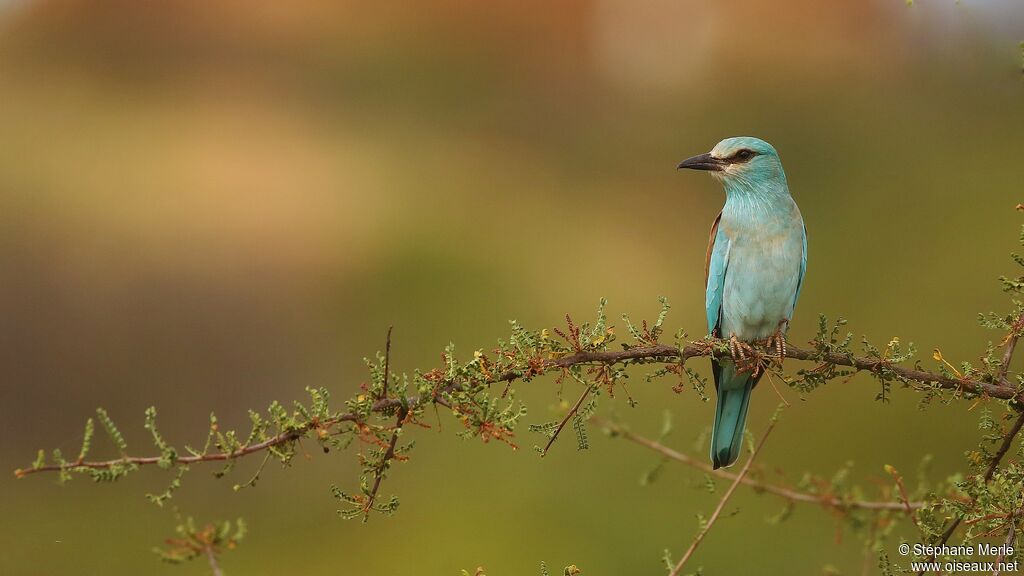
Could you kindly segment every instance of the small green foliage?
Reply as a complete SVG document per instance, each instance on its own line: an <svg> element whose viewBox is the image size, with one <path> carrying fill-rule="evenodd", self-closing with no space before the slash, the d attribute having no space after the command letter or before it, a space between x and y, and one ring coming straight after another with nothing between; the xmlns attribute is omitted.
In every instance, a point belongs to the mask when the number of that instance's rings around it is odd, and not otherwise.
<svg viewBox="0 0 1024 576"><path fill-rule="evenodd" d="M94 433L94 422L92 418L88 418L85 425L82 443L78 458L77 460L79 463L85 460L91 448L91 444Z"/></svg>
<svg viewBox="0 0 1024 576"><path fill-rule="evenodd" d="M640 478L639 482L641 486L648 486L657 481L669 460L663 457L657 461L657 463L643 472Z"/></svg>
<svg viewBox="0 0 1024 576"><path fill-rule="evenodd" d="M645 486L653 484L660 476L665 466L670 459L662 455L654 466L646 470L642 475L640 479L640 485ZM672 432L674 427L672 413L668 410L662 411L662 423L657 441L659 444L664 442Z"/></svg>
<svg viewBox="0 0 1024 576"><path fill-rule="evenodd" d="M783 374L778 374L789 386L796 389L802 394L807 394L830 381L839 378L848 378L855 374L853 370L839 367L830 359L834 357L847 358L853 358L854 354L850 347L853 337L853 332L842 333L842 329L848 322L840 316L830 328L826 315L820 314L818 320L818 327L816 336L812 341L814 348L814 360L819 363L814 369L801 369L797 371L797 378L792 379Z"/></svg>
<svg viewBox="0 0 1024 576"><path fill-rule="evenodd" d="M52 450L51 455L51 459L59 468L59 476L58 481L60 484L64 484L72 478L71 474L69 471L69 463L64 459L61 449L57 448ZM117 478L107 471L102 471L105 473L111 474L110 481Z"/></svg>
<svg viewBox="0 0 1024 576"><path fill-rule="evenodd" d="M881 389L874 399L888 403L892 382L898 382L909 385L909 380L896 371L892 370L893 365L908 361L917 354L913 343L909 343L904 350L898 337L893 337L881 351L863 337L862 344L868 358L872 358L878 360L871 371L872 375L881 383Z"/></svg>
<svg viewBox="0 0 1024 576"><path fill-rule="evenodd" d="M764 521L770 525L778 525L789 519L795 509L795 503L791 500L786 500L781 510L775 514L766 517Z"/></svg>
<svg viewBox="0 0 1024 576"><path fill-rule="evenodd" d="M562 576L575 576L583 572L575 565L570 565L563 568ZM545 562L541 560L540 567L540 572L541 576L551 576L549 572Z"/></svg>
<svg viewBox="0 0 1024 576"><path fill-rule="evenodd" d="M576 437L578 450L585 450L589 448L589 443L586 428L586 424L596 411L597 407L597 400L592 395L591 399L578 410L573 418L573 427ZM595 388L592 388L594 394L600 393Z"/></svg>
<svg viewBox="0 0 1024 576"><path fill-rule="evenodd" d="M102 408L98 408L96 412L99 419L108 436L118 449L122 456L126 456L127 450L127 442L106 411Z"/></svg>
<svg viewBox="0 0 1024 576"><path fill-rule="evenodd" d="M649 326L646 320L642 321L640 326L634 325L627 314L622 314L622 319L626 322L627 330L639 346L653 346L658 344L658 340L664 330L663 326L670 307L666 297L662 296L658 299L661 304L661 309L653 325Z"/></svg>
<svg viewBox="0 0 1024 576"><path fill-rule="evenodd" d="M214 565L225 551L235 549L246 535L247 527L243 519L239 518L234 523L228 521L209 523L199 528L191 516L177 524L175 530L176 536L166 539L166 548L154 548L154 552L165 562L178 564L202 557L208 558Z"/></svg>
<svg viewBox="0 0 1024 576"><path fill-rule="evenodd" d="M177 451L167 443L157 429L156 424L156 408L151 406L145 412L145 421L144 428L151 432L155 446L160 452L160 457L158 463L159 468L169 469L177 460Z"/></svg>
<svg viewBox="0 0 1024 576"><path fill-rule="evenodd" d="M1005 292L1017 294L1024 292L1024 276L1019 276L1011 278L1006 276L1001 276L999 279ZM1024 258L1016 253L1011 253L1011 257L1019 266L1024 267ZM1018 236L1018 242L1024 247L1024 227L1023 225Z"/></svg>
<svg viewBox="0 0 1024 576"><path fill-rule="evenodd" d="M393 514L399 506L399 500L393 495L385 502L381 502L375 499L371 500L372 494L371 486L365 480L360 483L360 495L348 494L335 485L331 487L332 495L337 499L352 506L336 511L342 519L351 519L363 517L364 523L368 517L368 512L372 511L388 515Z"/></svg>
<svg viewBox="0 0 1024 576"><path fill-rule="evenodd" d="M553 437L560 423L559 421L550 421L540 424L530 424L528 428L531 432L539 433L548 438Z"/></svg>
<svg viewBox="0 0 1024 576"><path fill-rule="evenodd" d="M703 474L703 483L705 491L710 494L714 494L716 491L716 487L713 478L708 474Z"/></svg>
<svg viewBox="0 0 1024 576"><path fill-rule="evenodd" d="M44 450L40 449L37 454L36 458L32 465L32 469L38 469L43 467L46 463L46 454Z"/></svg>
<svg viewBox="0 0 1024 576"><path fill-rule="evenodd" d="M898 568L891 563L886 552L882 551L879 554L878 567L882 576L896 576ZM912 2L912 0L908 0L908 2Z"/></svg>
<svg viewBox="0 0 1024 576"><path fill-rule="evenodd" d="M147 494L146 496L149 501L159 507L163 507L166 502L171 499L175 491L181 487L183 475L189 471L189 467L185 465L179 465L177 468L177 473L172 479L165 491L159 494Z"/></svg>
<svg viewBox="0 0 1024 576"><path fill-rule="evenodd" d="M704 531L708 526L709 519L702 513L698 512L695 516L697 523L697 532L699 533Z"/></svg>
<svg viewBox="0 0 1024 576"><path fill-rule="evenodd" d="M585 450L589 449L589 443L586 431L586 420L578 413L573 419L573 427L576 437L578 450Z"/></svg>

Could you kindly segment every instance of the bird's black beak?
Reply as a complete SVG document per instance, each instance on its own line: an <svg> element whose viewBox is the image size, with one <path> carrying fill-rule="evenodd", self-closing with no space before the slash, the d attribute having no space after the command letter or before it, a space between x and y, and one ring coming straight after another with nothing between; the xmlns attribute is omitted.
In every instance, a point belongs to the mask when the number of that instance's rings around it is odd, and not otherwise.
<svg viewBox="0 0 1024 576"><path fill-rule="evenodd" d="M686 159L678 165L677 169L689 169L711 171L722 171L725 163L718 159L713 158L709 152Z"/></svg>

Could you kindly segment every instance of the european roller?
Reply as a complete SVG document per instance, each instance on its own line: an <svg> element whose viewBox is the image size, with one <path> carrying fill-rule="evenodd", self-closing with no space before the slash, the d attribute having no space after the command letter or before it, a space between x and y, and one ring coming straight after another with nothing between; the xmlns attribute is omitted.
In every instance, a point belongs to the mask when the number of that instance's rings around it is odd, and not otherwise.
<svg viewBox="0 0 1024 576"><path fill-rule="evenodd" d="M723 183L726 196L724 207L712 226L706 260L706 311L709 334L729 340L732 358L712 358L712 365L717 397L717 407L711 444L711 457L715 469L733 464L739 455L751 393L763 373L759 368L736 363L751 343L759 342L778 347L781 358L784 354L784 335L800 293L807 262L806 232L801 214L789 191L785 174L778 153L768 142L752 137L736 137L722 140L711 151L685 160L677 167L708 171Z"/></svg>

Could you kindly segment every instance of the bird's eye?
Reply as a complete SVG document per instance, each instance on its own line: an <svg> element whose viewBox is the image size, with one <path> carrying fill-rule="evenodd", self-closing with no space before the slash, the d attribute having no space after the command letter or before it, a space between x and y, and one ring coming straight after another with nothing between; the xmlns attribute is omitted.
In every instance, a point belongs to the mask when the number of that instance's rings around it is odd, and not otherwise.
<svg viewBox="0 0 1024 576"><path fill-rule="evenodd" d="M753 157L754 153L748 149L743 149L734 154L734 159L738 161L744 161L748 160Z"/></svg>

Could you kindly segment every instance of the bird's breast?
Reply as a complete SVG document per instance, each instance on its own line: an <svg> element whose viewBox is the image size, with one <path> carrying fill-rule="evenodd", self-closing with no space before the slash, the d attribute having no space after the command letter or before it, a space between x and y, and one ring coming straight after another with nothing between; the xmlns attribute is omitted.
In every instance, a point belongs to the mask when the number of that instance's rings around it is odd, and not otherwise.
<svg viewBox="0 0 1024 576"><path fill-rule="evenodd" d="M764 339L774 333L782 321L791 319L798 284L803 253L803 223L793 203L793 210L769 210L727 218L723 212L722 228L730 242L722 305L722 333L727 337L733 334L744 340Z"/></svg>

